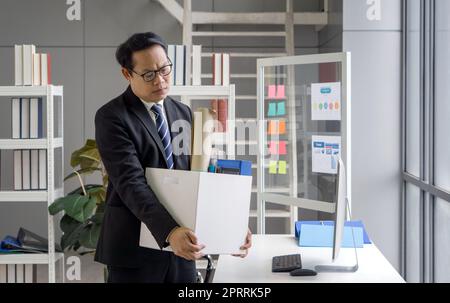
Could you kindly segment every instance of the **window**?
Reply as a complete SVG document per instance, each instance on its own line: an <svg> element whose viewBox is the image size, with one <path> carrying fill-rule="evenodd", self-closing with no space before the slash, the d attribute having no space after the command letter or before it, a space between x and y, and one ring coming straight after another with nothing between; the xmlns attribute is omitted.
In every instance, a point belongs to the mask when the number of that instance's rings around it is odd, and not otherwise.
<svg viewBox="0 0 450 303"><path fill-rule="evenodd" d="M450 23L448 19L450 4L448 0L404 0L404 58L403 147L403 239L403 274L408 282L450 282L450 246L448 240L450 236L450 137L448 133L450 126L450 91L448 87L450 80L450 55L448 51L450 44Z"/></svg>

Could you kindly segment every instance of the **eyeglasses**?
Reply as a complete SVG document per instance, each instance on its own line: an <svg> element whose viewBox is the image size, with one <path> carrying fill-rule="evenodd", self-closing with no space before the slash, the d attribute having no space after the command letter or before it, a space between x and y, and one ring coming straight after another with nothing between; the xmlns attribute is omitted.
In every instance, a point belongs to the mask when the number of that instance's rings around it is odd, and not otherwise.
<svg viewBox="0 0 450 303"><path fill-rule="evenodd" d="M138 75L142 77L145 82L149 82L154 80L156 78L156 74L158 73L162 76L167 76L171 73L173 64L171 62L169 58L169 64L166 65L157 70L152 71L148 71L142 74L139 74L132 69L130 70L133 72Z"/></svg>

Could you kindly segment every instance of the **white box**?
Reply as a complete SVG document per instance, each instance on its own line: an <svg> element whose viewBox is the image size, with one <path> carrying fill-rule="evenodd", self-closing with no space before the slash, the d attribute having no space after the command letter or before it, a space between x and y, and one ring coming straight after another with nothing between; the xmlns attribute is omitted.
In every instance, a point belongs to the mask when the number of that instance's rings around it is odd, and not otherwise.
<svg viewBox="0 0 450 303"><path fill-rule="evenodd" d="M189 228L194 231L200 244L204 244L205 248L201 251L205 254L235 254L240 253L239 247L244 244L248 228L252 181L252 176L246 176L166 169L146 168L146 180L159 200L179 225ZM156 249L160 249L146 225L141 223L140 246ZM170 247L163 249L171 251Z"/></svg>

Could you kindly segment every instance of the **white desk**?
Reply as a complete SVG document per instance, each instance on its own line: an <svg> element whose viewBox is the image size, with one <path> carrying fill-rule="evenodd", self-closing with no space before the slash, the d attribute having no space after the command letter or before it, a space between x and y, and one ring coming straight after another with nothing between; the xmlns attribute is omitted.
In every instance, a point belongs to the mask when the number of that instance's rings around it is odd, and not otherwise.
<svg viewBox="0 0 450 303"><path fill-rule="evenodd" d="M253 245L246 258L241 258L225 255L219 257L213 281L217 283L228 283L232 282L241 283L293 283L297 282L352 283L404 283L405 281L374 245L364 245L364 248L358 248L359 270L354 273L320 273L316 276L298 277L289 276L289 273L271 273L272 256L300 253L302 258L302 267L313 269L315 265L331 264L331 248L313 248L299 247L294 236L288 235L253 235ZM340 254L336 264L343 264L350 265L355 264L354 248L341 248Z"/></svg>

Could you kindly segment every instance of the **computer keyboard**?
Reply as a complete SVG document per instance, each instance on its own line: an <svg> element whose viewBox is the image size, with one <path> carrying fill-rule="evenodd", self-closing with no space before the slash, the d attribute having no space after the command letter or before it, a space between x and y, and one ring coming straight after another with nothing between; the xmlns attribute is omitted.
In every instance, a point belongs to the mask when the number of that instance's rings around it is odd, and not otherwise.
<svg viewBox="0 0 450 303"><path fill-rule="evenodd" d="M301 255L299 254L294 254L290 255L274 256L272 259L272 272L289 272L295 269L297 269L302 268L301 259Z"/></svg>

